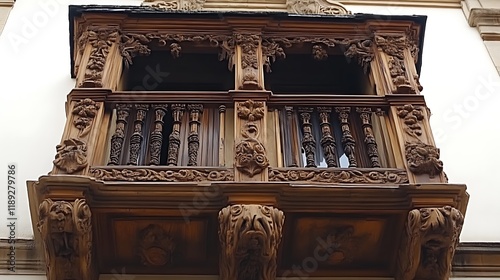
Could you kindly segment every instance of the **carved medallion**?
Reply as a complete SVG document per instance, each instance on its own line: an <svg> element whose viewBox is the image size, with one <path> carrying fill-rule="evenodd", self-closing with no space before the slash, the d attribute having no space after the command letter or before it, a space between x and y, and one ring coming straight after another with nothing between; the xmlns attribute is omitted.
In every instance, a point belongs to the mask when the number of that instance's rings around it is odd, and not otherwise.
<svg viewBox="0 0 500 280"><path fill-rule="evenodd" d="M243 139L237 144L235 149L236 153L236 168L241 172L251 177L262 172L266 168L269 166L269 161L267 158L265 149L262 143L258 139L259 131L257 126L253 123L247 123L244 127L241 132Z"/></svg>
<svg viewBox="0 0 500 280"><path fill-rule="evenodd" d="M139 237L138 252L140 258L143 265L148 266L164 266L171 265L173 260L173 255L175 247L175 244L172 237L162 228L158 225L152 224L145 228L139 233Z"/></svg>
<svg viewBox="0 0 500 280"><path fill-rule="evenodd" d="M79 137L84 137L90 130L86 129L90 126L98 111L100 106L94 101L92 99L86 98L76 103L74 108L72 114L76 116L73 122L75 127L79 129Z"/></svg>
<svg viewBox="0 0 500 280"><path fill-rule="evenodd" d="M47 268L47 280L69 279L84 280L93 279L92 275L93 271L91 266L92 248L92 239L91 212L85 200L81 199L77 199L73 202L61 201L53 201L50 199L46 199L39 205L39 221L37 225L42 237L44 243Z"/></svg>
<svg viewBox="0 0 500 280"><path fill-rule="evenodd" d="M443 170L443 162L439 160L440 154L440 150L434 146L430 145L420 142L405 142L405 153L409 168L413 173L417 175L424 174L428 174L430 178L434 178L436 175L440 174Z"/></svg>
<svg viewBox="0 0 500 280"><path fill-rule="evenodd" d="M69 174L79 171L83 169L88 165L87 160L87 148L85 142L73 138L69 138L71 139L64 140L63 144L55 146L57 153L53 162L55 166Z"/></svg>
<svg viewBox="0 0 500 280"><path fill-rule="evenodd" d="M316 14L339 15L344 15L351 14L351 12L347 10L344 6L339 3L329 0L288 0L286 1L288 12L292 13L303 14Z"/></svg>
<svg viewBox="0 0 500 280"><path fill-rule="evenodd" d="M421 279L444 280L450 278L452 260L457 246L459 242L459 237L462 229L464 218L460 211L450 206L446 206L442 208L426 208L413 210L409 213L407 222L405 235L399 252L398 265L398 272L395 279L399 280L416 279Z"/></svg>
<svg viewBox="0 0 500 280"><path fill-rule="evenodd" d="M281 241L283 223L284 225L284 213L278 209L272 207L259 205L233 205L222 209L219 213L219 238L221 246L221 252L219 264L220 268L220 280L253 280L257 279L262 280L274 280L276 276L278 246Z"/></svg>

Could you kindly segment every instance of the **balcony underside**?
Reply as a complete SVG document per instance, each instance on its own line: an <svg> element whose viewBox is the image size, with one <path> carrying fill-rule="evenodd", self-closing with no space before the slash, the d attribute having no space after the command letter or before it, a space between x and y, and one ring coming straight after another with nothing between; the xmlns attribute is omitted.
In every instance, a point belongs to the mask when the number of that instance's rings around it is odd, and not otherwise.
<svg viewBox="0 0 500 280"><path fill-rule="evenodd" d="M314 184L310 182L187 182L105 182L82 176L53 175L41 177L39 181L29 183L32 205L37 205L46 198L70 201L79 198L85 198L92 213L94 260L99 274L116 274L124 271L128 274L173 275L218 275L220 249L218 212L229 204L260 204L273 206L283 211L285 218L281 243L279 247L277 277L301 277L345 276L362 277L366 276L394 277L397 255L409 211L415 208L452 206L464 213L468 200L464 185L444 184L397 185L385 184Z"/></svg>

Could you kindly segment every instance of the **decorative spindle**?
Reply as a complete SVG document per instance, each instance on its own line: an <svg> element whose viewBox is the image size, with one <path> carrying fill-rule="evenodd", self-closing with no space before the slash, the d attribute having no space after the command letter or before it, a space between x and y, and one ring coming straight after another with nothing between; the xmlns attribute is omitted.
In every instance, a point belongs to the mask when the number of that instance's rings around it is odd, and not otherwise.
<svg viewBox="0 0 500 280"><path fill-rule="evenodd" d="M127 118L128 118L131 105L127 104L116 104L116 116L117 114L116 127L115 132L111 139L110 156L109 160L108 165L118 165L122 150L125 134L125 127L127 123Z"/></svg>
<svg viewBox="0 0 500 280"><path fill-rule="evenodd" d="M181 140L180 142L180 130L182 119L183 114L185 110L185 104L172 104L171 107L173 118L173 128L172 132L169 137L169 144L167 161L167 165L172 166L176 166L178 161L178 157Z"/></svg>
<svg viewBox="0 0 500 280"><path fill-rule="evenodd" d="M226 106L224 105L220 105L219 108L219 130L220 128L219 135L219 166L225 166L225 152L224 154L225 146L225 118Z"/></svg>
<svg viewBox="0 0 500 280"><path fill-rule="evenodd" d="M315 155L316 143L312 134L311 113L313 112L313 108L299 108L299 111L302 122L302 129L303 133L302 146L305 152L306 158L306 167L316 167L315 160Z"/></svg>
<svg viewBox="0 0 500 280"><path fill-rule="evenodd" d="M320 123L322 136L320 141L322 147L326 162L328 167L338 167L336 151L336 142L334 136L332 135L332 131L330 123L330 116L332 109L329 107L318 107L321 124Z"/></svg>
<svg viewBox="0 0 500 280"><path fill-rule="evenodd" d="M149 105L141 104L135 104L136 112L136 119L134 123L134 131L130 139L130 149L128 165L138 165L139 152L141 148L142 142L143 141L142 130Z"/></svg>
<svg viewBox="0 0 500 280"><path fill-rule="evenodd" d="M299 163L298 157L299 153L297 145L298 140L295 133L293 131L294 126L293 125L293 107L289 106L285 106L285 111L286 111L288 127L284 129L289 131L288 132L288 133L291 137L291 159L292 161L289 167L298 167L298 161Z"/></svg>
<svg viewBox="0 0 500 280"><path fill-rule="evenodd" d="M336 107L335 110L339 115L339 119L341 123L342 137L342 142L345 153L349 161L349 167L357 167L357 162L355 156L355 140L351 133L349 125L349 116L351 108L349 107Z"/></svg>
<svg viewBox="0 0 500 280"><path fill-rule="evenodd" d="M364 141L367 148L368 157L370 158L372 168L373 167L381 167L380 165L378 151L376 141L373 132L371 121L371 116L372 112L371 108L356 108L356 110L360 115L362 121L362 125L365 137Z"/></svg>
<svg viewBox="0 0 500 280"><path fill-rule="evenodd" d="M161 150L163 139L163 133L162 135L163 127L163 123L164 125L163 119L167 111L167 104L155 104L151 106L154 110L155 118L154 125L154 129L151 134L150 139L150 160L149 165L160 165L160 158Z"/></svg>
<svg viewBox="0 0 500 280"><path fill-rule="evenodd" d="M203 110L203 104L189 104L188 106L190 121L189 120L190 130L188 140L188 158L189 156L188 166L196 166L197 162L199 146L199 129L200 123L199 119L201 114Z"/></svg>

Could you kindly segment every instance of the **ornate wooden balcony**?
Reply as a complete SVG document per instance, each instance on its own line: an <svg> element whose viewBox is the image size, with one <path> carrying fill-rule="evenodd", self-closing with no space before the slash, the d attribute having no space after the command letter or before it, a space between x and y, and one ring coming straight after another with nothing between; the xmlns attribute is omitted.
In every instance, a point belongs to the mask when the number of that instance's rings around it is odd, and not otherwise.
<svg viewBox="0 0 500 280"><path fill-rule="evenodd" d="M425 17L387 17L375 15L329 14L333 11L345 12L344 8L326 1L314 2L321 16L296 16L263 13L251 14L170 12L154 3L145 7L71 7L72 63L76 86L68 96L67 108L68 116L61 144L57 146L53 172L28 185L37 237L44 241L49 279L97 279L97 275L124 271L128 274L219 275L222 280L247 279L271 280L277 277L366 276L394 277L399 280L426 279L444 280L448 278L453 254L458 241L468 200L464 185L448 184L430 129L428 112L417 77Z"/></svg>

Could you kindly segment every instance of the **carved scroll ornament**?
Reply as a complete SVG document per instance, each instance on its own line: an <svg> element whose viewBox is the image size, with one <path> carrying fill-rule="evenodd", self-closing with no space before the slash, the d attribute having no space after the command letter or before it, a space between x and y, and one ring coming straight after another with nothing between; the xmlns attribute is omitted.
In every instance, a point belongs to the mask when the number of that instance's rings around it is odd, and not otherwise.
<svg viewBox="0 0 500 280"><path fill-rule="evenodd" d="M405 142L405 153L408 164L410 171L417 175L424 174L428 174L430 178L434 178L436 175L440 174L443 170L443 162L439 160L440 154L440 150L434 146L426 144L422 142Z"/></svg>
<svg viewBox="0 0 500 280"><path fill-rule="evenodd" d="M266 155L265 149L262 143L258 139L259 131L257 126L253 123L247 123L244 127L241 132L243 139L237 144L235 149L236 153L236 168L241 172L251 177L262 172L262 171L269 166L269 161Z"/></svg>
<svg viewBox="0 0 500 280"><path fill-rule="evenodd" d="M197 11L202 10L206 0L144 0L141 5L144 6L150 7L155 10L164 11Z"/></svg>
<svg viewBox="0 0 500 280"><path fill-rule="evenodd" d="M225 170L184 169L172 170L158 170L145 168L135 169L113 169L93 168L89 171L95 179L106 181L153 181L176 182L189 182L212 181L234 181L234 176L233 171L229 169Z"/></svg>
<svg viewBox="0 0 500 280"><path fill-rule="evenodd" d="M286 1L288 12L292 13L303 14L315 14L338 15L348 15L352 13L347 10L344 6L339 3L329 0L288 0Z"/></svg>
<svg viewBox="0 0 500 280"><path fill-rule="evenodd" d="M46 199L39 205L39 221L37 225L42 237L44 243L47 268L47 280L69 279L82 280L89 280L93 279L93 271L91 266L92 260L92 245L91 212L89 207L84 199L77 199L73 202L61 201L53 201L50 199Z"/></svg>
<svg viewBox="0 0 500 280"><path fill-rule="evenodd" d="M406 228L405 234L399 253L399 257L398 272L395 279L400 280L426 279L437 280L448 280L451 272L451 265L455 250L459 242L459 237L462 229L464 218L460 211L450 206L446 206L442 208L426 208L413 210L409 213Z"/></svg>
<svg viewBox="0 0 500 280"><path fill-rule="evenodd" d="M292 168L288 169L269 169L269 181L304 181L326 183L350 183L383 184L401 184L409 182L406 172L401 170L387 171L371 169L341 170L343 169L312 169L306 168L302 169L298 168Z"/></svg>
<svg viewBox="0 0 500 280"><path fill-rule="evenodd" d="M154 224L150 224L150 225L143 229L139 234L138 254L140 258L143 265L148 266L165 266L172 265L173 261L173 255L175 247L176 247L173 238L162 228L158 225Z"/></svg>
<svg viewBox="0 0 500 280"><path fill-rule="evenodd" d="M278 209L272 207L259 205L233 205L222 209L219 213L219 238L221 246L221 252L219 264L220 268L220 280L252 280L256 279L265 280L274 280L276 276L278 246L281 241L283 223L284 225L284 213Z"/></svg>
<svg viewBox="0 0 500 280"><path fill-rule="evenodd" d="M96 102L91 99L87 98L76 103L72 113L75 117L74 122L75 127L79 129L79 137L84 137L90 130L86 129L89 128L98 111L100 107Z"/></svg>
<svg viewBox="0 0 500 280"><path fill-rule="evenodd" d="M83 169L88 165L87 158L87 148L86 143L78 139L70 138L71 139L64 140L63 144L55 146L57 153L53 162L56 167L60 169L69 174L74 173Z"/></svg>

